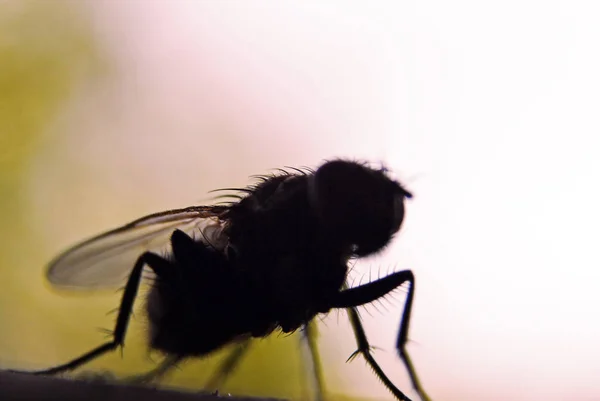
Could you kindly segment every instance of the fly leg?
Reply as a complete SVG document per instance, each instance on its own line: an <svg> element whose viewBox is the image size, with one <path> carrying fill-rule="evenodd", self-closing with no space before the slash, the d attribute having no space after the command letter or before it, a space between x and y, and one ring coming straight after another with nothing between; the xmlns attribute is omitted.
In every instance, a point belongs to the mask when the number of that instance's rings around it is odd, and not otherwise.
<svg viewBox="0 0 600 401"><path fill-rule="evenodd" d="M99 346L75 359L67 363L44 370L24 372L20 373L29 373L37 375L51 375L73 370L86 363L101 356L106 353L124 345L124 339L129 322L132 309L139 287L144 266L147 265L159 276L168 272L169 262L157 255L149 252L146 252L139 257L129 277L122 296L112 340Z"/></svg>
<svg viewBox="0 0 600 401"><path fill-rule="evenodd" d="M394 290L406 282L410 283L400 325L396 346L400 357L407 369L413 386L423 401L430 401L419 380L411 360L406 350L406 345L411 312L414 295L415 281L412 271L406 270L391 274L386 277L377 280L354 288L342 290L334 301L332 307L347 309L358 347L357 351L350 356L349 361L361 353L378 377L397 399L404 401L411 401L408 397L395 386L383 371L371 354L371 348L367 338L356 307L372 302Z"/></svg>
<svg viewBox="0 0 600 401"><path fill-rule="evenodd" d="M208 390L214 389L218 392L218 388L223 386L226 380L239 364L250 348L250 339L246 339L236 346L236 349L230 353L220 365L204 387Z"/></svg>
<svg viewBox="0 0 600 401"><path fill-rule="evenodd" d="M315 401L323 401L325 396L325 387L321 361L317 341L317 329L314 321L311 321L306 324L302 333L302 339L308 348L308 355L306 355L310 365L312 377L315 389Z"/></svg>
<svg viewBox="0 0 600 401"><path fill-rule="evenodd" d="M170 355L165 358L157 367L144 374L133 376L129 378L125 379L125 381L134 384L139 384L148 383L155 380L159 379L165 375L169 371L175 367L185 358L178 355Z"/></svg>

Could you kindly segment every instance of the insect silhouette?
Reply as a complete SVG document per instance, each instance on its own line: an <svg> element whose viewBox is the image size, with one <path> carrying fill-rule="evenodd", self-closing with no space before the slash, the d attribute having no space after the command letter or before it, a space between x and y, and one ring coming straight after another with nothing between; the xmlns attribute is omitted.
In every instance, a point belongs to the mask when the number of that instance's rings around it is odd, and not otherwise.
<svg viewBox="0 0 600 401"><path fill-rule="evenodd" d="M229 344L239 345L216 371L212 383L221 383L239 363L252 338L266 337L277 330L288 334L301 328L310 350L319 398L324 390L311 321L317 316L335 309L347 309L358 347L349 359L362 355L378 377L398 400L411 401L385 374L373 357L357 308L385 296L405 283L409 284L396 344L400 357L405 364L415 390L423 400L430 400L420 383L405 347L414 295L415 275L409 270L399 271L382 278L351 288L346 283L350 260L377 253L386 247L400 228L404 218L406 198L413 197L402 185L389 176L386 169L371 168L367 163L337 159L325 162L315 170L288 168L271 175L257 176L258 184L244 188L229 188L233 201L210 206L196 206L152 214L78 244L57 257L49 266L47 277L52 285L60 287L96 288L125 285L111 340L67 363L45 370L30 372L36 374L55 374L71 370L123 345L132 309L145 269L149 268L153 281L146 300L145 310L149 321L149 346L167 356L155 370L141 376L149 380L159 376L186 358L206 355Z"/></svg>

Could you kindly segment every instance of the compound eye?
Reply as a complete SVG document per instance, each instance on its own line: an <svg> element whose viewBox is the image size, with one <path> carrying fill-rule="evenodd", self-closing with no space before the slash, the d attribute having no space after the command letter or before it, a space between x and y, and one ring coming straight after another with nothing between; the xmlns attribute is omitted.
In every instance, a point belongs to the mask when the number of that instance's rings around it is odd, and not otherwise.
<svg viewBox="0 0 600 401"><path fill-rule="evenodd" d="M397 194L394 196L393 211L393 219L392 234L398 231L403 221L404 217L405 208L404 207L404 201L405 197L404 194Z"/></svg>

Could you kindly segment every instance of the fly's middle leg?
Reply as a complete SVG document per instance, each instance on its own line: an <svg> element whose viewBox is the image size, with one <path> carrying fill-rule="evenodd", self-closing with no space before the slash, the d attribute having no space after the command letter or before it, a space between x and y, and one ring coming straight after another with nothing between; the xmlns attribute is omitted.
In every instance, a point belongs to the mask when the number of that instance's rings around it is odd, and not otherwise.
<svg viewBox="0 0 600 401"><path fill-rule="evenodd" d="M309 374L313 377L311 377L313 384L315 395L314 397L315 401L324 401L326 392L322 363L318 349L317 336L318 336L316 324L314 320L312 320L305 325L302 331L302 340L306 345L307 349L306 356L310 369Z"/></svg>

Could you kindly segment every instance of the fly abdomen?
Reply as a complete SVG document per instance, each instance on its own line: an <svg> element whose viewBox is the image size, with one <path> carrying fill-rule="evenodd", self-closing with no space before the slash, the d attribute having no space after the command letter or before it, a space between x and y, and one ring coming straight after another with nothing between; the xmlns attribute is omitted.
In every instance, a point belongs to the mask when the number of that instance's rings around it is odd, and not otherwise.
<svg viewBox="0 0 600 401"><path fill-rule="evenodd" d="M243 329L243 321L235 318L243 313L238 300L241 288L239 274L229 265L226 256L201 242L194 241L184 233L176 231L172 237L173 256L166 274L158 274L147 300L147 311L150 324L150 343L152 347L167 352L182 355L203 355L215 350L238 336Z"/></svg>

